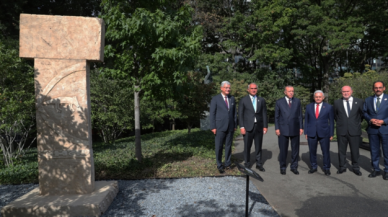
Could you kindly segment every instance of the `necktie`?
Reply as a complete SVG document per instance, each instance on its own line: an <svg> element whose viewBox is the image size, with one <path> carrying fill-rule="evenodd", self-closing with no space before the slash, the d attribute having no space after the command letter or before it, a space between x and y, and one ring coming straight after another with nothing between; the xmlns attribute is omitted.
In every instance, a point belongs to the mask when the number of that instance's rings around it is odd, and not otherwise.
<svg viewBox="0 0 388 217"><path fill-rule="evenodd" d="M256 102L255 97L254 95L252 101L254 109L256 112Z"/></svg>
<svg viewBox="0 0 388 217"><path fill-rule="evenodd" d="M376 107L376 111L378 111L380 104L381 104L380 99L381 98L377 97Z"/></svg>
<svg viewBox="0 0 388 217"><path fill-rule="evenodd" d="M315 116L316 114L316 119L318 119L319 113L319 104L317 104L316 109L316 113Z"/></svg>
<svg viewBox="0 0 388 217"><path fill-rule="evenodd" d="M225 96L225 102L228 109L229 109L228 100L227 101L227 96Z"/></svg>
<svg viewBox="0 0 388 217"><path fill-rule="evenodd" d="M350 101L346 100L347 105L348 117L350 116L350 111L351 111L349 102Z"/></svg>
<svg viewBox="0 0 388 217"><path fill-rule="evenodd" d="M289 98L289 108L291 108L292 102L291 98L290 100Z"/></svg>

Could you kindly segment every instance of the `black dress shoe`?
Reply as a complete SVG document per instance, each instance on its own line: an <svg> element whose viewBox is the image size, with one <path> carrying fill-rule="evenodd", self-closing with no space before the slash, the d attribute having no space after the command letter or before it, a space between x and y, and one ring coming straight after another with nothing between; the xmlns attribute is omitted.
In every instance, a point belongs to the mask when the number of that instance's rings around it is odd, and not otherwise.
<svg viewBox="0 0 388 217"><path fill-rule="evenodd" d="M331 174L330 170L326 170L324 172L326 176L327 174L327 176L331 175Z"/></svg>
<svg viewBox="0 0 388 217"><path fill-rule="evenodd" d="M388 173L385 173L383 177L384 180L388 180Z"/></svg>
<svg viewBox="0 0 388 217"><path fill-rule="evenodd" d="M369 178L373 178L377 176L381 175L380 171L373 171L372 173L368 175Z"/></svg>
<svg viewBox="0 0 388 217"><path fill-rule="evenodd" d="M299 173L297 169L291 169L291 170L295 175L299 175Z"/></svg>
<svg viewBox="0 0 388 217"><path fill-rule="evenodd" d="M285 169L281 169L280 172L282 175L286 175L286 170Z"/></svg>
<svg viewBox="0 0 388 217"><path fill-rule="evenodd" d="M220 168L217 170L221 173L220 174L226 173L225 172L224 168Z"/></svg>
<svg viewBox="0 0 388 217"><path fill-rule="evenodd" d="M315 173L313 172L317 172L317 169L311 169L307 172L310 174Z"/></svg>
<svg viewBox="0 0 388 217"><path fill-rule="evenodd" d="M357 176L361 176L363 174L358 170L353 170L353 171Z"/></svg>
<svg viewBox="0 0 388 217"><path fill-rule="evenodd" d="M263 172L266 170L263 168L264 167L260 165L256 165L256 169L258 169L258 170Z"/></svg>
<svg viewBox="0 0 388 217"><path fill-rule="evenodd" d="M339 169L337 172L337 174L341 174L345 172L346 172L346 168L344 169Z"/></svg>

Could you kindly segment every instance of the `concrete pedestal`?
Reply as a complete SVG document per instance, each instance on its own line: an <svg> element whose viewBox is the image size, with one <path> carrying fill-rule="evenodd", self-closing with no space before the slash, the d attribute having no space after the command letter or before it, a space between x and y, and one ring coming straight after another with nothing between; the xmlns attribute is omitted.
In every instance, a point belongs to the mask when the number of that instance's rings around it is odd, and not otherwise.
<svg viewBox="0 0 388 217"><path fill-rule="evenodd" d="M99 216L105 212L115 197L118 192L118 185L117 181L95 181L95 189L91 194L57 195L42 196L39 192L39 188L36 188L28 193L5 206L1 211L3 217L17 217L24 216L22 217L51 216Z"/></svg>

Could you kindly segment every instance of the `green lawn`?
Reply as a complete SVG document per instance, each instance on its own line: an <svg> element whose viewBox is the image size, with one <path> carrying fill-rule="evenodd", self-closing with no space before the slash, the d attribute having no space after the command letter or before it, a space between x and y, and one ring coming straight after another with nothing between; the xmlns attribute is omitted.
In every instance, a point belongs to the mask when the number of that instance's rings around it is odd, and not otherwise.
<svg viewBox="0 0 388 217"><path fill-rule="evenodd" d="M185 177L213 176L220 175L216 167L214 147L214 135L209 131L202 131L198 129L193 129L189 135L186 130L165 131L157 133L142 135L142 151L144 158L143 162L139 163L135 157L135 137L124 138L116 141L115 145L106 145L102 143L93 143L96 180L115 179L133 179L156 178ZM30 149L13 167L7 168L0 164L0 184L38 183L38 169L36 149ZM227 171L224 175L241 175L233 165L232 169Z"/></svg>

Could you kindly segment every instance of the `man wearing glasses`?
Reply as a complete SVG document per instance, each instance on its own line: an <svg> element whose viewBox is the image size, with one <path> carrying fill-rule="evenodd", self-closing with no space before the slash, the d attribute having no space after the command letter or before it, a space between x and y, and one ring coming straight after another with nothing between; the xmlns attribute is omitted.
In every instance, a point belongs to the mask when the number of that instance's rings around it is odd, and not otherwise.
<svg viewBox="0 0 388 217"><path fill-rule="evenodd" d="M373 90L375 95L366 98L363 108L364 118L368 123L367 131L369 139L371 152L371 160L373 171L368 177L371 178L381 175L379 166L380 154L380 143L382 144L382 148L384 157L384 172L383 176L384 180L388 180L388 128L387 124L388 122L388 96L384 95L385 87L383 81L376 81L373 85Z"/></svg>

